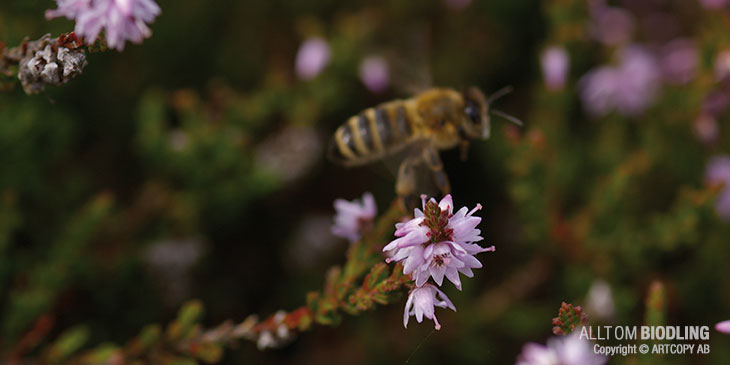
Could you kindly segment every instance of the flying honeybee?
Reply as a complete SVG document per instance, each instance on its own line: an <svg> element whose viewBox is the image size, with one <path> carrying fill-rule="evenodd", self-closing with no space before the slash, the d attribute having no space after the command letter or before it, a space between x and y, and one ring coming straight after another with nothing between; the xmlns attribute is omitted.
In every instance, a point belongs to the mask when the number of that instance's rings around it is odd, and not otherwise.
<svg viewBox="0 0 730 365"><path fill-rule="evenodd" d="M329 150L329 158L336 163L346 166L356 166L393 156L400 152L406 151L407 155L402 161L398 170L396 185L396 191L405 207L410 209L416 205L418 191L416 171L424 166L431 176L431 182L443 194L450 193L450 185L437 151L449 149L459 146L465 160L469 141L477 138L488 139L490 135L490 113L500 116L521 126L520 120L490 108L490 103L512 90L506 87L487 98L477 87L470 87L461 92L448 88L434 88L423 92L409 99L391 101L369 108L350 118L335 131Z"/></svg>

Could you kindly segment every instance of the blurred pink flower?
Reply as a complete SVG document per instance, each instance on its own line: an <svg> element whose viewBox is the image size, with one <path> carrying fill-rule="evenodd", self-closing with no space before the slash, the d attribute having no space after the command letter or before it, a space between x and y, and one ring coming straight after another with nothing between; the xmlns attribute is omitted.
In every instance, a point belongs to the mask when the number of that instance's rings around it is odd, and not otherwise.
<svg viewBox="0 0 730 365"><path fill-rule="evenodd" d="M726 49L717 53L715 58L715 62L714 67L715 77L717 81L720 81L727 78L730 74L730 50Z"/></svg>
<svg viewBox="0 0 730 365"><path fill-rule="evenodd" d="M438 321L435 315L435 307L449 308L456 312L454 305L444 293L432 284L427 284L423 286L415 288L411 290L405 306L403 320L404 327L407 327L410 316L415 316L418 323L422 322L424 316L434 321L436 330L440 330L441 326Z"/></svg>
<svg viewBox="0 0 730 365"><path fill-rule="evenodd" d="M614 301L611 286L605 281L601 279L597 279L592 283L587 295L586 312L591 313L591 317L596 319L603 320L610 319L614 314Z"/></svg>
<svg viewBox="0 0 730 365"><path fill-rule="evenodd" d="M287 246L286 259L293 270L303 272L317 268L324 264L332 251L339 248L341 242L337 237L332 234L332 216L324 214L314 214L310 213L305 215L295 228L290 236L289 243Z"/></svg>
<svg viewBox="0 0 730 365"><path fill-rule="evenodd" d="M686 84L695 78L698 61L698 52L694 42L688 39L675 39L664 46L660 53L659 59L661 63L662 72L665 82L676 84Z"/></svg>
<svg viewBox="0 0 730 365"><path fill-rule="evenodd" d="M151 280L157 285L164 300L169 304L177 303L189 296L193 281L192 272L195 265L204 254L204 242L194 236L189 238L168 239L155 242L145 248L142 254L142 260L149 271Z"/></svg>
<svg viewBox="0 0 730 365"><path fill-rule="evenodd" d="M127 40L136 43L140 43L151 35L151 31L147 25L152 22L161 12L159 6L152 0L57 0L58 9L46 11L46 18L65 17L76 21L74 32L84 38L86 42L90 44L96 41L102 29L104 29L106 42L110 48L122 51Z"/></svg>
<svg viewBox="0 0 730 365"><path fill-rule="evenodd" d="M726 320L720 322L715 325L715 329L719 332L726 334L730 334L730 320Z"/></svg>
<svg viewBox="0 0 730 365"><path fill-rule="evenodd" d="M517 358L516 365L604 365L608 360L608 358L594 353L590 341L586 339L580 339L579 334L580 331L576 330L572 335L561 337L555 337L548 339L546 346L535 343L529 343L524 346L522 352Z"/></svg>
<svg viewBox="0 0 730 365"><path fill-rule="evenodd" d="M378 56L371 56L366 58L361 62L359 70L360 77L362 81L369 90L374 93L381 93L386 90L389 84L389 68L386 60Z"/></svg>
<svg viewBox="0 0 730 365"><path fill-rule="evenodd" d="M693 129L695 134L699 141L705 144L711 144L717 141L719 134L719 130L718 125L716 120L713 116L708 113L702 113L693 121Z"/></svg>
<svg viewBox="0 0 730 365"><path fill-rule="evenodd" d="M272 134L256 146L254 159L256 168L272 174L286 183L290 183L304 176L318 160L322 146L318 133L312 126L296 125L290 125L277 132Z"/></svg>
<svg viewBox="0 0 730 365"><path fill-rule="evenodd" d="M722 190L717 198L716 205L716 211L721 218L726 221L730 221L730 156L726 155L718 155L711 158L705 170L705 181L709 184L724 184L723 190Z"/></svg>
<svg viewBox="0 0 730 365"><path fill-rule="evenodd" d="M450 8L458 10L466 8L471 2L471 0L443 0L446 6Z"/></svg>
<svg viewBox="0 0 730 365"><path fill-rule="evenodd" d="M724 91L714 91L706 95L703 101L700 114L694 119L693 128L695 134L700 141L705 144L712 144L718 141L720 134L719 126L717 120L727 109L730 104L730 99Z"/></svg>
<svg viewBox="0 0 730 365"><path fill-rule="evenodd" d="M555 91L560 90L564 87L567 76L569 70L570 62L569 56L565 49L561 46L551 46L544 50L541 56L541 66L545 83L548 89Z"/></svg>
<svg viewBox="0 0 730 365"><path fill-rule="evenodd" d="M726 0L699 0L700 3L704 8L712 10L719 9L723 8L723 7L727 6L728 1Z"/></svg>
<svg viewBox="0 0 730 365"><path fill-rule="evenodd" d="M335 200L334 205L336 211L335 222L331 229L332 233L337 236L348 239L351 243L359 240L363 232L369 228L376 214L377 209L374 197L370 192L363 193L362 202L358 200L348 201L341 199Z"/></svg>
<svg viewBox="0 0 730 365"><path fill-rule="evenodd" d="M589 27L589 31L593 38L602 43L608 45L619 45L627 42L631 39L635 26L634 16L628 11L622 8L617 7L607 6L604 1L598 0L592 0L589 5L592 21Z"/></svg>
<svg viewBox="0 0 730 365"><path fill-rule="evenodd" d="M296 72L299 78L305 80L311 80L321 73L329 63L331 55L330 47L324 39L317 37L306 39L301 45L296 56Z"/></svg>
<svg viewBox="0 0 730 365"><path fill-rule="evenodd" d="M727 109L730 104L730 99L724 91L720 90L718 91L714 91L705 96L702 105L702 111L715 117L720 117Z"/></svg>
<svg viewBox="0 0 730 365"><path fill-rule="evenodd" d="M482 219L472 215L481 208L481 204L469 212L465 206L453 215L453 203L451 195L447 195L438 203L432 197L427 203L425 194L422 198L423 211L415 209L413 219L407 222L396 224L395 239L383 248L384 252L393 250L393 256L385 261L389 262L405 260L403 274L412 274L417 287L425 284L430 276L438 285L442 285L444 276L450 280L461 291L460 272L468 277L473 277L472 268L481 268L482 264L473 256L479 253L495 250L494 246L485 248L473 243L483 239L480 235L480 230L475 228Z"/></svg>
<svg viewBox="0 0 730 365"><path fill-rule="evenodd" d="M651 54L642 47L637 45L631 45L620 49L619 64L614 66L603 66L595 69L583 76L579 83L583 104L587 112L595 116L603 116L614 110L624 115L631 116L641 113L653 102L660 86L660 81L657 62Z"/></svg>

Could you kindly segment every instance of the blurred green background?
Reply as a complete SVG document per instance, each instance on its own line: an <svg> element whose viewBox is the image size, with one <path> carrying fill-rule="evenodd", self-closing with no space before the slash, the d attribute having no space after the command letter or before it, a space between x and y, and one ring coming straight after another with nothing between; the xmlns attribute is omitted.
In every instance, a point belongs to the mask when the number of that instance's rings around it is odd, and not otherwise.
<svg viewBox="0 0 730 365"><path fill-rule="evenodd" d="M618 42L601 40L591 29L601 22L596 3L578 0L446 1L179 1L159 0L162 14L151 27L154 35L141 45L89 55L85 73L64 87L51 87L43 94L28 97L12 76L0 79L13 89L0 94L0 357L37 356L64 331L79 325L89 331L84 349L108 342L123 344L148 323L169 323L185 300L196 298L205 303L204 325L301 306L308 291L321 288L327 267L342 263L347 243L330 235L332 200L373 192L382 211L394 197L394 177L381 166L346 169L332 164L323 156L334 128L364 108L409 94L399 78L411 68L426 68L434 85L459 88L474 85L489 93L510 84L516 91L498 102L498 107L526 122L522 129L494 120L491 140L474 141L465 162L456 150L442 152L457 206L484 204L482 230L486 245L495 244L498 252L479 256L484 265L461 291L445 288L459 312L437 311L443 330L432 335L431 323L402 328L402 303L347 318L337 327L316 326L281 349L261 352L249 341L225 352L224 363L445 363L512 363L527 341L545 343L561 301L587 306L589 289L600 280L609 285L612 311L586 308L592 324L640 325L648 322L647 291L654 280L664 284L662 322L673 325L709 325L730 317L729 226L714 210L723 187L705 183L705 166L712 156L728 152L729 143L725 109L706 106L712 97L727 96L727 80L718 75L717 56L730 46L730 13L693 1L646 0L603 3L628 13L634 24ZM612 111L590 115L583 76L604 64L615 64L628 44L641 44L660 62L668 57L661 48L680 37L693 43L697 62L687 82L655 81L657 89L647 101L639 112ZM73 22L63 19L45 21L44 10L56 7L51 0L5 1L0 6L0 40L13 47L24 38L72 31ZM730 362L730 338L712 331L710 356L617 357L609 363L724 364ZM295 62L300 45L313 36L326 40L332 52L329 64L312 81L297 78ZM546 88L539 57L549 45L566 49L571 62L565 83L561 88ZM358 75L362 59L379 54L390 60L390 86L382 93L369 92ZM704 138L699 120L714 122L713 138ZM26 339L40 327L46 330L35 343Z"/></svg>

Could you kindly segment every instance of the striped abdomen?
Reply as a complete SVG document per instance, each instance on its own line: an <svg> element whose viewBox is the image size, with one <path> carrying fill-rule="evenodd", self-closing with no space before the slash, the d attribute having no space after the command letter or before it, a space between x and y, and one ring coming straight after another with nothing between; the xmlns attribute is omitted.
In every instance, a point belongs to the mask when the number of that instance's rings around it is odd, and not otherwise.
<svg viewBox="0 0 730 365"><path fill-rule="evenodd" d="M397 100L366 109L357 115L349 118L347 122L336 129L329 151L329 157L335 162L347 165L356 165L366 163L380 158L403 147L413 139L414 131L413 116L405 105L410 101Z"/></svg>

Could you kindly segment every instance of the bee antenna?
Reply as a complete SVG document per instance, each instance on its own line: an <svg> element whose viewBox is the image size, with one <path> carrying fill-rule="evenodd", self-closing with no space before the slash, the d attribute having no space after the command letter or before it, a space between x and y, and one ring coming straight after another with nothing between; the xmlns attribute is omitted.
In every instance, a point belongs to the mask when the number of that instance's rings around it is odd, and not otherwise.
<svg viewBox="0 0 730 365"><path fill-rule="evenodd" d="M500 98L512 92L514 88L510 85L507 86L502 88L492 94L491 94L487 100L487 105L489 105Z"/></svg>
<svg viewBox="0 0 730 365"><path fill-rule="evenodd" d="M519 119L511 115L505 113L499 110L494 109L490 109L490 112L495 115L500 117L521 127L524 126L523 122Z"/></svg>

